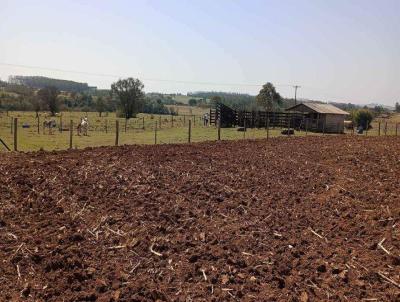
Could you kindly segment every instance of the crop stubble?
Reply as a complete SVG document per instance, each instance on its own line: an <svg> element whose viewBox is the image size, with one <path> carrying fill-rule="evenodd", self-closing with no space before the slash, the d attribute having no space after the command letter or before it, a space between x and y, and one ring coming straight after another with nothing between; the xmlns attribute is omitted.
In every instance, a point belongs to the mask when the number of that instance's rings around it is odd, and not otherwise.
<svg viewBox="0 0 400 302"><path fill-rule="evenodd" d="M18 154L0 154L0 300L29 301L311 301L353 301L365 299L400 301L400 176L400 140L395 138L308 137L299 138L175 145L110 147L71 151Z"/></svg>

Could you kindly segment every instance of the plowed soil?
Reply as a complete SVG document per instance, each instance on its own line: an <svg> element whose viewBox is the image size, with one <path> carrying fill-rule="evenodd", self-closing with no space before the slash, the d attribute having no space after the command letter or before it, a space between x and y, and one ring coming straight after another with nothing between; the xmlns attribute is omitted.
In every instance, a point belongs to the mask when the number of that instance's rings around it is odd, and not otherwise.
<svg viewBox="0 0 400 302"><path fill-rule="evenodd" d="M400 138L307 137L298 138L177 145L109 147L66 152L18 154L0 154L0 301L329 301L400 301Z"/></svg>

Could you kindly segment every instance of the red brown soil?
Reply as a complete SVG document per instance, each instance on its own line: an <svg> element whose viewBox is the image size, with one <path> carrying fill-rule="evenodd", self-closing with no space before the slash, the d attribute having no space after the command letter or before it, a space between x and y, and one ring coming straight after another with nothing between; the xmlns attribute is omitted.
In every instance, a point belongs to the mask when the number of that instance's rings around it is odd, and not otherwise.
<svg viewBox="0 0 400 302"><path fill-rule="evenodd" d="M177 145L109 147L66 152L19 154L0 154L0 301L303 301L358 301L372 299L379 301L400 301L400 267L400 138L309 137L298 138ZM377 245L383 239L382 245L387 253Z"/></svg>

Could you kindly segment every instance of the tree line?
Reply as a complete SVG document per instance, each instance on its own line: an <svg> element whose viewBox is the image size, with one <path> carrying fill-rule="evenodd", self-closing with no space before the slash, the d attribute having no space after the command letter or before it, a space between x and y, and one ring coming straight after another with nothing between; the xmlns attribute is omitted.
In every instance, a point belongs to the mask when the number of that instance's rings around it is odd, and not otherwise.
<svg viewBox="0 0 400 302"><path fill-rule="evenodd" d="M47 87L54 87L61 91L72 92L86 92L90 90L90 86L86 83L82 83L68 80L57 79L40 76L23 76L17 75L15 76L10 76L8 82L12 85L19 85L28 87L36 89L41 89Z"/></svg>
<svg viewBox="0 0 400 302"><path fill-rule="evenodd" d="M7 82L0 81L0 110L33 110L37 112L47 110L54 114L61 110L92 111L97 111L101 117L103 112L117 112L117 115L128 119L140 112L158 114L176 114L175 110L169 109L166 105L180 104L173 99L173 95L167 95L160 93L151 93L145 94L143 84L139 79L127 78L118 81L112 84L110 89L83 92L69 91L61 91L57 86L46 86L38 90L17 81ZM217 92L213 91L209 92L204 91L188 93L190 106L209 106L216 102L220 102L235 109L242 110L256 110L281 111L296 104L294 99L283 98L271 82L264 84L256 96L240 93ZM381 105L371 109L352 104L333 103L342 109L350 112L354 120L362 119L365 124L376 116L386 111ZM37 78L55 80L50 78L38 77L25 77L30 80ZM396 111L400 113L400 105L396 102ZM67 83L77 83L70 81L63 81Z"/></svg>
<svg viewBox="0 0 400 302"><path fill-rule="evenodd" d="M14 111L35 111L37 115L41 111L48 111L53 115L61 110L70 111L97 111L100 116L105 112L117 112L118 117L132 118L139 112L155 114L176 114L175 110L167 107L165 103L175 103L170 100L166 100L155 94L150 94L146 95L144 92L144 86L139 79L127 78L118 81L112 84L110 90L102 90L97 93L83 92L79 93L74 91L73 92L63 91L54 86L48 86L38 89L15 83L9 83L2 85L0 92L0 110Z"/></svg>

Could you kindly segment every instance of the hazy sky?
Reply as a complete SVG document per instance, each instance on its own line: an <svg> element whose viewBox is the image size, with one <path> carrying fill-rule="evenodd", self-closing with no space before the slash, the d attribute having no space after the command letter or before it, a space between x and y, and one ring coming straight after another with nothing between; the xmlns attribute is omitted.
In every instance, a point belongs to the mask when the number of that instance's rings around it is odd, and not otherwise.
<svg viewBox="0 0 400 302"><path fill-rule="evenodd" d="M390 105L400 100L400 0L388 1L341 1L337 0L305 1L242 1L208 0L174 1L170 0L148 1L76 1L48 0L36 1L0 0L0 63L16 64L90 73L84 74L0 65L0 77L5 80L11 74L40 75L86 82L106 89L119 77L129 76L142 78L146 91L179 92L210 90L257 93L262 83L272 81L284 96L293 96L295 90L290 86L296 84L303 86L298 91L299 97L329 101L338 100L358 103L379 102Z"/></svg>

